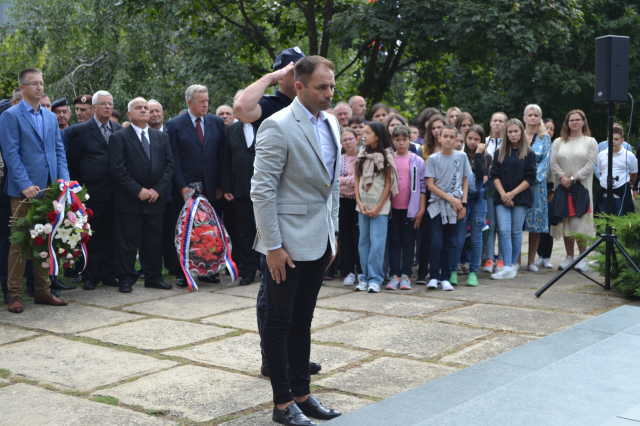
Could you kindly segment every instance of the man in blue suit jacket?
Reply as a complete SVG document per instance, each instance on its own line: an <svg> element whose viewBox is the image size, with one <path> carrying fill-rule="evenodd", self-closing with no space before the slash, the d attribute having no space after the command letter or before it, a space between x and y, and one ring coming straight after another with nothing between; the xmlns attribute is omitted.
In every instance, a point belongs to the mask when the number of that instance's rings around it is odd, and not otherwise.
<svg viewBox="0 0 640 426"><path fill-rule="evenodd" d="M28 68L21 71L18 78L23 97L20 103L4 112L0 118L0 139L4 160L8 168L5 186L6 192L11 198L12 217L18 218L25 217L31 203L21 201L42 196L42 190L59 178L69 180L64 149L55 114L41 107L39 103L44 87L42 74L37 68ZM23 310L21 298L23 276L25 264L20 255L21 246L12 243L9 254L9 275L8 279L9 301L9 311L19 314ZM33 259L34 263L35 281L35 303L54 305L67 305L66 301L50 294L50 282L48 270L35 266L41 264L41 259Z"/></svg>
<svg viewBox="0 0 640 426"><path fill-rule="evenodd" d="M172 180L173 195L174 223L177 223L181 209L189 195L188 184L196 182L202 182L204 187L204 194L212 204L222 196L220 174L222 166L225 131L224 122L221 118L208 113L208 91L205 86L197 85L192 85L186 91L185 95L188 105L187 113L169 120L165 126L171 142L174 161L174 172ZM176 285L180 287L188 286L179 268ZM177 254L174 261L178 263Z"/></svg>

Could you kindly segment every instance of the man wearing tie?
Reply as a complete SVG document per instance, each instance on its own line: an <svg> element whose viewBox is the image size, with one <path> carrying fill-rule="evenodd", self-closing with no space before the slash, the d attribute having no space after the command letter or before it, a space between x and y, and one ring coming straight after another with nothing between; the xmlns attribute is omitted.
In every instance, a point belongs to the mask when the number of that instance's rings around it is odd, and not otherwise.
<svg viewBox="0 0 640 426"><path fill-rule="evenodd" d="M168 121L165 126L170 139L174 160L174 172L172 182L174 218L174 227L177 222L183 205L190 195L189 184L196 182L203 182L204 194L212 204L222 196L220 176L221 172L225 139L225 131L224 122L221 118L208 113L208 91L205 86L193 85L186 89L185 97L188 105L187 113L174 118ZM187 283L181 268L175 284L180 287L186 287ZM174 261L178 263L177 254L174 250L175 257ZM213 278L213 282L219 282L219 278Z"/></svg>
<svg viewBox="0 0 640 426"><path fill-rule="evenodd" d="M116 219L116 266L117 276L120 282L120 292L129 293L137 280L138 275L135 269L136 254L140 246L141 263L145 265L145 287L171 290L172 286L163 282L162 273L162 229L165 200L172 174L174 163L168 136L164 133L149 127L149 104L144 98L136 98L129 102L127 115L132 123L129 127L115 134L110 138L109 151L111 170L115 184L114 188ZM142 245L140 245L140 231L142 231Z"/></svg>
<svg viewBox="0 0 640 426"><path fill-rule="evenodd" d="M88 121L69 127L69 148L67 152L70 173L73 179L86 186L90 197L86 204L92 211L91 226L94 233L87 246L88 253L87 266L82 276L84 290L93 290L101 282L107 286L119 286L115 273L115 237L114 206L115 202L109 156L109 143L113 134L122 129L120 125L111 121L110 117L114 106L112 95L105 91L97 91L92 98L93 115Z"/></svg>
<svg viewBox="0 0 640 426"><path fill-rule="evenodd" d="M69 180L66 158L55 114L40 106L39 102L44 90L43 74L36 68L26 68L19 73L18 79L24 99L17 105L10 108L0 116L0 139L4 160L8 169L5 187L11 203L11 213L14 218L25 217L31 204L26 199L41 197L45 188L58 179ZM23 309L21 298L25 260L21 255L21 245L11 244L8 265L9 269L8 284L9 299L8 310L14 313L21 313ZM48 270L34 265L35 281L35 303L61 306L68 305L66 301L50 294L50 282Z"/></svg>
<svg viewBox="0 0 640 426"><path fill-rule="evenodd" d="M332 63L321 56L310 56L300 60L294 67L294 74L297 97L292 103L263 122L256 136L256 152L251 190L258 233L254 248L266 256L266 287L267 309L262 338L272 386L274 407L272 417L275 422L290 426L316 426L307 416L327 420L342 415L338 411L326 408L310 393L309 359L311 339L310 329L318 294L322 284L324 273L335 257L337 246L339 199L339 126L335 117L325 113L331 104L335 85Z"/></svg>

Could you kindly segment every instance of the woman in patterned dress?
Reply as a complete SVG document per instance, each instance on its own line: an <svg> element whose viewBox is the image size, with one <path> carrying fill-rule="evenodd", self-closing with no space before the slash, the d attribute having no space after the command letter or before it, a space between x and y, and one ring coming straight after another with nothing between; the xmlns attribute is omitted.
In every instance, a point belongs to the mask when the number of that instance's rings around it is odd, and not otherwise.
<svg viewBox="0 0 640 426"><path fill-rule="evenodd" d="M525 107L523 120L525 124L525 135L529 144L536 154L537 172L536 180L532 187L534 195L534 199L533 206L528 210L525 222L524 230L529 232L528 271L536 272L539 270L535 264L535 256L540 240L540 233L549 233L547 190L546 180L550 162L552 142L542 121L542 112L540 107L535 104L530 104Z"/></svg>

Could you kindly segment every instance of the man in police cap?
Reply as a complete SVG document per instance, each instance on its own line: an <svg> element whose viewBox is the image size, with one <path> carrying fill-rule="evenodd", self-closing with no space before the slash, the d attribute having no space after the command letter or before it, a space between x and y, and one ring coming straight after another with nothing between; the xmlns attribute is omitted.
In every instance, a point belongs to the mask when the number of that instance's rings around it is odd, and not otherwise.
<svg viewBox="0 0 640 426"><path fill-rule="evenodd" d="M66 98L61 98L54 101L51 106L51 110L55 113L57 119L58 125L60 130L63 131L69 127L69 120L71 117L71 113L69 100Z"/></svg>
<svg viewBox="0 0 640 426"><path fill-rule="evenodd" d="M295 46L284 50L277 56L273 64L273 72L265 75L245 89L234 101L233 108L237 119L243 123L252 123L254 138L262 122L277 112L289 106L297 96L293 69L295 64L305 56L299 47ZM257 299L257 317L259 332L262 334L266 313L265 279L266 275L266 257L261 255L260 266L262 273L262 278ZM318 363L310 362L310 374L317 374L322 367ZM265 376L269 375L267 364L262 349L262 364L261 373ZM278 85L274 95L263 95L268 88L277 83ZM255 139L251 148L255 149Z"/></svg>

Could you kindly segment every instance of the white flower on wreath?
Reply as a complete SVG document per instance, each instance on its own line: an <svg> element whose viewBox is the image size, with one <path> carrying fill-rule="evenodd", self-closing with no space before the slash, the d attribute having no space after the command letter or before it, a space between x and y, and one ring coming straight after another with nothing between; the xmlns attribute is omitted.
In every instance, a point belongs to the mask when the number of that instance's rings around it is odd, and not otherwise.
<svg viewBox="0 0 640 426"><path fill-rule="evenodd" d="M91 227L89 223L87 223L86 226L86 230L89 231L91 230Z"/></svg>
<svg viewBox="0 0 640 426"><path fill-rule="evenodd" d="M55 208L56 211L63 213L64 211L64 204L60 203L58 203Z"/></svg>
<svg viewBox="0 0 640 426"><path fill-rule="evenodd" d="M41 224L36 224L34 228L34 229L38 234L43 233L44 229L44 226Z"/></svg>
<svg viewBox="0 0 640 426"><path fill-rule="evenodd" d="M52 203L54 210L57 210L57 207L59 203L57 200L54 200Z"/></svg>
<svg viewBox="0 0 640 426"><path fill-rule="evenodd" d="M40 252L39 255L40 257L44 259L48 257L49 255L48 253L43 251L44 252Z"/></svg>
<svg viewBox="0 0 640 426"><path fill-rule="evenodd" d="M87 200L90 198L89 194L86 194L85 197L86 201Z"/></svg>
<svg viewBox="0 0 640 426"><path fill-rule="evenodd" d="M66 256L67 259L72 259L73 257L74 256L70 253L69 252Z"/></svg>
<svg viewBox="0 0 640 426"><path fill-rule="evenodd" d="M46 262L42 262L41 264L41 267L45 269L50 267L50 264L49 263L45 261Z"/></svg>
<svg viewBox="0 0 640 426"><path fill-rule="evenodd" d="M62 240L63 243L68 243L71 237L72 229L60 228L59 228L57 234L56 232L55 238L58 239Z"/></svg>
<svg viewBox="0 0 640 426"><path fill-rule="evenodd" d="M50 234L52 231L52 225L50 224L45 224L43 228L43 232L46 234Z"/></svg>
<svg viewBox="0 0 640 426"><path fill-rule="evenodd" d="M73 234L69 236L67 241L71 249L75 249L81 238L81 235L78 233L73 233Z"/></svg>
<svg viewBox="0 0 640 426"><path fill-rule="evenodd" d="M65 219L65 221L63 223L65 227L67 227L71 226L71 222L67 219Z"/></svg>
<svg viewBox="0 0 640 426"><path fill-rule="evenodd" d="M59 248L58 250L58 254L61 254L65 252L65 249L63 248Z"/></svg>
<svg viewBox="0 0 640 426"><path fill-rule="evenodd" d="M35 239L38 234L38 232L34 230L30 230L30 235L32 239Z"/></svg>

